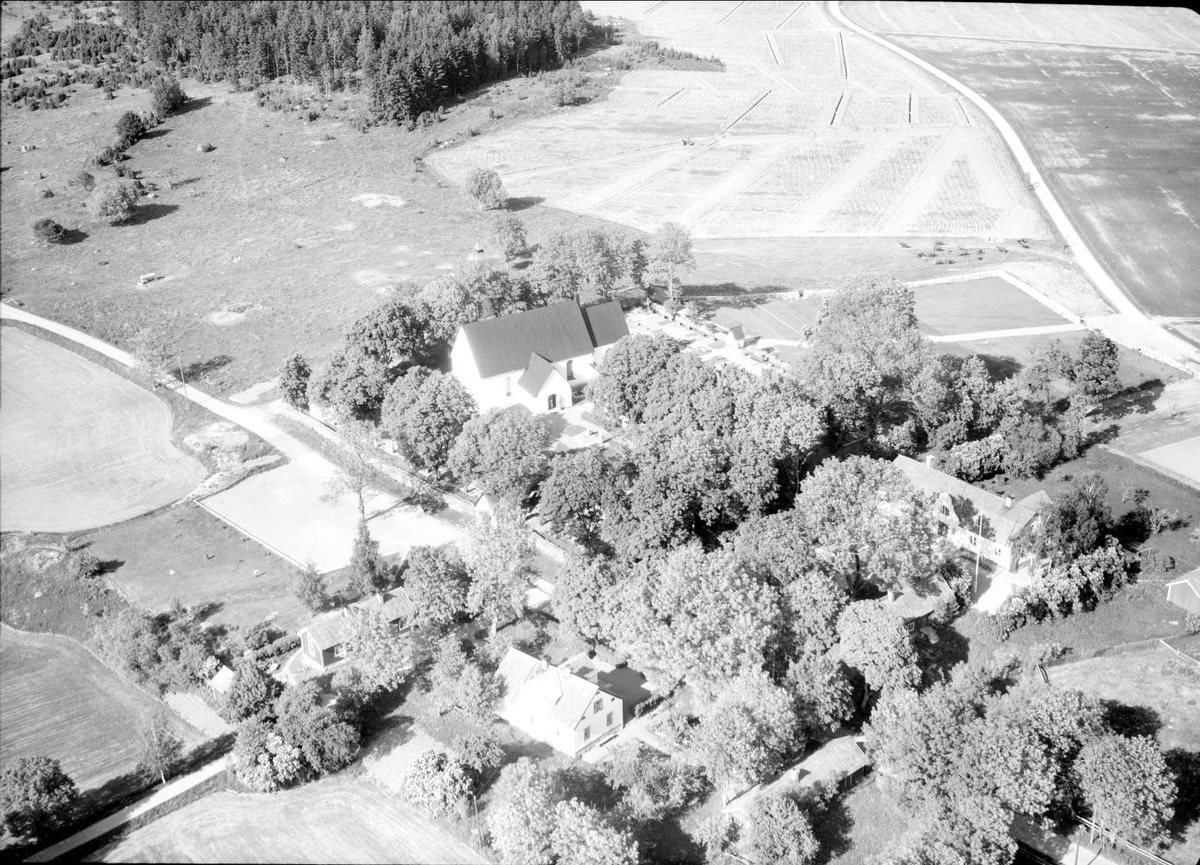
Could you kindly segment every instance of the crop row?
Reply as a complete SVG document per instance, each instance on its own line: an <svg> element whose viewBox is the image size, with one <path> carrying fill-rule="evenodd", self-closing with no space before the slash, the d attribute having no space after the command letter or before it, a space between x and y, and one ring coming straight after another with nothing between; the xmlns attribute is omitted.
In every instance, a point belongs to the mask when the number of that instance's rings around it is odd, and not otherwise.
<svg viewBox="0 0 1200 865"><path fill-rule="evenodd" d="M987 236L1002 214L1001 210L986 205L982 198L980 187L966 158L961 155L953 160L951 167L940 179L935 191L920 214L910 228L922 234L960 236Z"/></svg>
<svg viewBox="0 0 1200 865"><path fill-rule="evenodd" d="M876 229L883 218L895 205L940 141L941 136L919 136L902 139L889 154L855 185L851 192L829 214L824 225L828 230L838 232L870 232Z"/></svg>

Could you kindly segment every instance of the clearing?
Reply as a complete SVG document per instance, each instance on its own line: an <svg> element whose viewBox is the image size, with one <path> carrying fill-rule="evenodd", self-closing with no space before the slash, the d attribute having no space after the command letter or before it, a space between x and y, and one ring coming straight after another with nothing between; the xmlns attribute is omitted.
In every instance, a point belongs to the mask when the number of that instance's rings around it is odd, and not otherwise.
<svg viewBox="0 0 1200 865"><path fill-rule="evenodd" d="M1015 7L982 4L916 5L903 16L888 17L886 5L849 3L846 14L954 76L989 100L1012 124L1090 248L1138 306L1151 315L1200 316L1200 294L1195 291L1195 274L1200 267L1200 180L1193 155L1200 150L1200 19L1188 10L1115 7L1057 8L1046 5Z"/></svg>
<svg viewBox="0 0 1200 865"><path fill-rule="evenodd" d="M437 824L422 817L398 799L360 778L345 774L274 794L243 794L223 792L205 798L138 829L89 858L93 861L120 862L309 862L313 863L418 862L433 865L488 862L484 857L447 835Z"/></svg>
<svg viewBox="0 0 1200 865"><path fill-rule="evenodd" d="M75 531L126 520L180 499L196 487L207 473L203 466L171 444L172 415L169 406L150 392L76 354L13 328L0 329L0 384L5 409L0 418L0 483L4 490L0 527L5 531Z"/></svg>
<svg viewBox="0 0 1200 865"><path fill-rule="evenodd" d="M135 771L140 744L135 731L152 712L166 709L148 694L119 678L73 639L50 634L31 634L0 625L0 746L6 762L24 756L47 756L58 760L82 792L102 786ZM185 742L185 750L201 742L204 737L168 712L170 726Z"/></svg>

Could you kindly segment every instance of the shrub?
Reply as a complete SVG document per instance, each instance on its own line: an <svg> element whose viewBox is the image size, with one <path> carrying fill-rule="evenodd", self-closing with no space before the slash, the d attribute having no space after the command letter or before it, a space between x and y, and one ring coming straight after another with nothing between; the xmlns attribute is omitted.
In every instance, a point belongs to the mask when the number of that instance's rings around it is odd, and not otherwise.
<svg viewBox="0 0 1200 865"><path fill-rule="evenodd" d="M311 374L311 366L303 355L299 353L294 353L285 360L281 368L279 386L284 399L292 407L302 411L307 411L310 406L307 392L308 384Z"/></svg>
<svg viewBox="0 0 1200 865"><path fill-rule="evenodd" d="M187 96L182 90L178 81L172 77L166 76L155 81L151 88L151 100L152 110L158 117L166 117L187 101Z"/></svg>
<svg viewBox="0 0 1200 865"><path fill-rule="evenodd" d="M91 192L95 187L95 179L93 175L86 171L80 170L74 177L72 181L73 185L77 185L83 188L85 192Z"/></svg>
<svg viewBox="0 0 1200 865"><path fill-rule="evenodd" d="M132 216L137 204L138 194L134 184L127 182L113 182L94 190L88 202L88 208L94 218L112 224L116 224L126 221Z"/></svg>
<svg viewBox="0 0 1200 865"><path fill-rule="evenodd" d="M506 260L510 261L525 253L528 248L526 230L523 222L512 213L502 213L495 218L492 225L492 233L494 241Z"/></svg>
<svg viewBox="0 0 1200 865"><path fill-rule="evenodd" d="M1141 570L1146 573L1156 573L1169 571L1175 568L1175 558L1156 548L1148 548L1142 550L1140 554L1140 562Z"/></svg>
<svg viewBox="0 0 1200 865"><path fill-rule="evenodd" d="M118 138L126 147L137 141L146 131L141 116L131 111L126 111L117 120L115 126Z"/></svg>
<svg viewBox="0 0 1200 865"><path fill-rule="evenodd" d="M255 651L263 648L284 635L283 631L271 622L263 621L254 625L247 634L245 638L245 644L250 650Z"/></svg>
<svg viewBox="0 0 1200 865"><path fill-rule="evenodd" d="M1185 626L1186 632L1190 635L1195 635L1200 634L1200 613L1192 612L1187 615L1185 622Z"/></svg>
<svg viewBox="0 0 1200 865"><path fill-rule="evenodd" d="M95 555L86 551L82 551L72 559L70 567L70 576L77 580L91 579L99 574L101 570L101 562Z"/></svg>
<svg viewBox="0 0 1200 865"><path fill-rule="evenodd" d="M504 206L507 199L507 194L503 187L501 179L495 170L480 167L473 170L467 178L466 189L469 195L477 201L480 209L497 209Z"/></svg>
<svg viewBox="0 0 1200 865"><path fill-rule="evenodd" d="M432 749L424 752L415 759L404 773L401 780L401 794L427 817L435 818L456 814L464 817L473 786L466 766L455 757Z"/></svg>
<svg viewBox="0 0 1200 865"><path fill-rule="evenodd" d="M62 239L64 232L63 227L51 219L44 218L36 221L33 225L33 231L36 238L46 243L57 243Z"/></svg>

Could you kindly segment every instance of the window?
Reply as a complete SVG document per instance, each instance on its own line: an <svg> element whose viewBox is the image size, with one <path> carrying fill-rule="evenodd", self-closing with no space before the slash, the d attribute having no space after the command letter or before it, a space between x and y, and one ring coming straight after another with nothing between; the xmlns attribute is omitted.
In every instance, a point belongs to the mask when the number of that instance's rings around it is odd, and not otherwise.
<svg viewBox="0 0 1200 865"><path fill-rule="evenodd" d="M557 394L550 394L548 397L548 410L555 410L557 407Z"/></svg>
<svg viewBox="0 0 1200 865"><path fill-rule="evenodd" d="M602 709L602 699L597 699L593 705L593 709L594 713L599 713Z"/></svg>
<svg viewBox="0 0 1200 865"><path fill-rule="evenodd" d="M608 712L606 720L606 726L610 728L613 724L613 712Z"/></svg>
<svg viewBox="0 0 1200 865"><path fill-rule="evenodd" d="M584 738L585 742L590 740L591 736L591 730L590 725L589 727L585 727L583 732L584 734Z"/></svg>
<svg viewBox="0 0 1200 865"><path fill-rule="evenodd" d="M976 546L978 543L978 536L973 534L970 537L970 542L972 546Z"/></svg>
<svg viewBox="0 0 1200 865"><path fill-rule="evenodd" d="M511 377L506 376L504 381L505 387L505 397L511 397L512 393Z"/></svg>
<svg viewBox="0 0 1200 865"><path fill-rule="evenodd" d="M566 360L566 379L569 381L574 378L573 360Z"/></svg>
<svg viewBox="0 0 1200 865"><path fill-rule="evenodd" d="M939 522L937 525L937 533L941 536L948 536L948 527L943 523Z"/></svg>
<svg viewBox="0 0 1200 865"><path fill-rule="evenodd" d="M949 507L944 504L942 504L940 509L943 516L949 516L950 512Z"/></svg>

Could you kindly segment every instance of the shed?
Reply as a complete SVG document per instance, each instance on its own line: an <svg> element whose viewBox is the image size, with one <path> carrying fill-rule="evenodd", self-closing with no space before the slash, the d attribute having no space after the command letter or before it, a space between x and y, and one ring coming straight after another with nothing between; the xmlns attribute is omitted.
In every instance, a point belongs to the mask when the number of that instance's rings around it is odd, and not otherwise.
<svg viewBox="0 0 1200 865"><path fill-rule="evenodd" d="M1179 579L1167 583L1167 601L1189 612L1200 614L1200 568L1197 568Z"/></svg>
<svg viewBox="0 0 1200 865"><path fill-rule="evenodd" d="M870 769L870 762L858 742L852 736L841 736L826 743L796 766L793 770L801 787L822 783L828 788L844 793L855 787Z"/></svg>
<svg viewBox="0 0 1200 865"><path fill-rule="evenodd" d="M218 695L223 695L227 693L232 686L235 679L235 672L229 667L225 665L221 665L217 671L209 681L208 684L211 690Z"/></svg>

